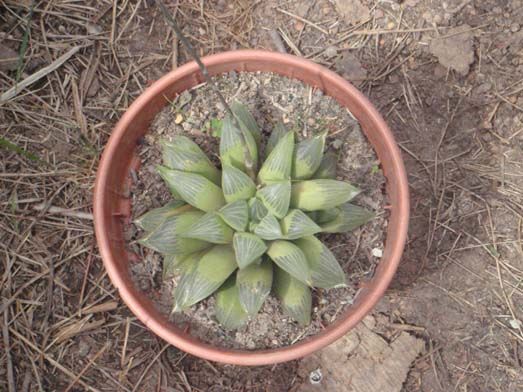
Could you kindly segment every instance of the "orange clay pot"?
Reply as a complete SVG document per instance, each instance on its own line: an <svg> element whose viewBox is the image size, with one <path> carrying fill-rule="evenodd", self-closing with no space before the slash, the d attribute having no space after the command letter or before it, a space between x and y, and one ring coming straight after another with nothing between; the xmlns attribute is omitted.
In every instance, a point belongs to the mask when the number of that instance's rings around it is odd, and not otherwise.
<svg viewBox="0 0 523 392"><path fill-rule="evenodd" d="M133 284L128 268L133 256L127 253L123 232L131 217L131 201L129 197L130 179L130 170L139 164L138 149L139 141L148 130L152 120L177 95L205 81L195 62L190 62L169 73L157 81L135 100L116 125L106 146L98 169L94 197L95 233L105 267L113 284L118 288L121 297L131 310L149 329L169 343L188 353L213 361L238 365L260 365L273 364L296 359L312 353L328 345L344 335L369 313L383 295L394 275L400 261L406 239L409 217L409 193L406 173L399 149L390 130L378 112L365 96L348 82L333 72L308 60L290 55L256 50L243 50L212 55L202 59L212 76L232 71L243 72L269 72L300 80L304 83L319 89L336 100L340 105L349 109L359 122L364 133L376 152L387 180L386 189L390 203L390 215L384 253L373 277L360 283L360 288L353 305L334 322L318 334L292 345L280 348L254 351L225 349L204 343L176 326L157 310L150 299Z"/></svg>

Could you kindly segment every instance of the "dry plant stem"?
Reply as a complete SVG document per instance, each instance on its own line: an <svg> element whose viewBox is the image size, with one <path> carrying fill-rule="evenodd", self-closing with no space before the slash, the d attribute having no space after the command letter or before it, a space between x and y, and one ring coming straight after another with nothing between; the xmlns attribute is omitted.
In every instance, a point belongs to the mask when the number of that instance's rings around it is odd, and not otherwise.
<svg viewBox="0 0 523 392"><path fill-rule="evenodd" d="M8 90L0 96L0 104L5 102L15 97L21 91L25 88L37 81L58 68L64 63L71 57L81 49L81 46L74 46L74 47L47 66L39 70Z"/></svg>
<svg viewBox="0 0 523 392"><path fill-rule="evenodd" d="M207 69L190 43L184 35L175 20L170 13L161 0L155 0L163 15L173 28L180 41L195 61L200 69L205 80L213 89L217 95L221 103L231 117L231 118L240 131L240 138L242 139L242 143L244 147L245 165L248 174L254 181L256 178L255 170L251 154L247 147L247 143L240 126L239 125L236 117L220 91L218 87L210 77Z"/></svg>
<svg viewBox="0 0 523 392"><path fill-rule="evenodd" d="M6 355L7 369L7 375L9 392L16 392L16 385L14 376L13 365L10 347L9 331L8 324L8 320L9 310L7 306L6 306L3 313L3 323L2 327L3 343Z"/></svg>

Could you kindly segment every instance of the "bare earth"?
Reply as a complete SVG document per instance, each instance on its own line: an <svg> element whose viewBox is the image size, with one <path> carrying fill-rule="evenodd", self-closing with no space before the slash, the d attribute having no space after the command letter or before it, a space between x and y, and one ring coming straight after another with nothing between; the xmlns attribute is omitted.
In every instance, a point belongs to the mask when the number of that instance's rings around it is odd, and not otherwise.
<svg viewBox="0 0 523 392"><path fill-rule="evenodd" d="M399 342L423 341L422 350L409 365L400 386L405 391L522 391L523 253L521 235L523 228L523 2L519 0L448 0L442 3L428 0L352 0L228 1L164 0L176 14L186 34L202 55L238 48L282 49L325 65L352 81L374 102L391 127L402 150L409 175L412 209L409 239L402 263L391 288L374 312L376 334L392 347ZM85 391L288 391L311 390L311 370L299 361L270 367L244 368L215 364L186 355L149 333L126 308L106 276L94 240L91 217L91 195L99 157L113 126L129 105L152 81L189 59L151 0L69 2L36 2L29 18L31 0L4 0L0 5L0 93L32 75L77 45L79 51L9 101L0 104L0 326L0 390ZM334 383L327 363L319 388ZM32 154L17 151L8 141Z"/></svg>

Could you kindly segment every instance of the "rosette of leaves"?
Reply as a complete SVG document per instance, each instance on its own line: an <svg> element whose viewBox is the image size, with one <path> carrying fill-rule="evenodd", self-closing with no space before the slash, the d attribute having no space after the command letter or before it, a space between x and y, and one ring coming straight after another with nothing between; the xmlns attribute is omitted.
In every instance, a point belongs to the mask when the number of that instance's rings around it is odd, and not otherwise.
<svg viewBox="0 0 523 392"><path fill-rule="evenodd" d="M337 233L349 231L369 221L374 214L348 202L361 191L353 185L336 179L336 155L324 152L326 133L297 142L293 132L288 131L280 124L275 127L266 143L264 159L260 153L261 131L245 106L235 102L232 106L233 116L227 115L222 123L219 152L222 170L215 167L198 145L185 136L175 136L171 142L163 141L163 164L157 169L175 199L163 207L148 212L134 222L146 232L140 243L164 255L164 276L180 275L174 294L174 311L181 311L214 294L216 316L221 325L229 329L238 328L258 312L271 291L279 298L284 312L303 325L309 324L311 315L311 288L333 289L346 286L345 274L331 251L315 236L320 233Z"/></svg>

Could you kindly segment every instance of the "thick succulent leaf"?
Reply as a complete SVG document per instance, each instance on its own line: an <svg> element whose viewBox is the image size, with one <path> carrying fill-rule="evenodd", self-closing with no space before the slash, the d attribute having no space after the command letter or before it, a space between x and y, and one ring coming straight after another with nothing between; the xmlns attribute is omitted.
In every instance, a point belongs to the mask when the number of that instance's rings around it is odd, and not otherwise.
<svg viewBox="0 0 523 392"><path fill-rule="evenodd" d="M306 257L301 250L301 249L291 242L282 240L276 240L270 244L266 254L281 268L290 274L295 278L302 282L311 285L311 280L310 271Z"/></svg>
<svg viewBox="0 0 523 392"><path fill-rule="evenodd" d="M180 194L181 198L191 205L203 211L208 212L217 210L226 204L221 188L206 178L198 174L184 172L177 170L173 170L162 166L158 166L158 171L170 188L173 188Z"/></svg>
<svg viewBox="0 0 523 392"><path fill-rule="evenodd" d="M275 182L265 186L257 192L257 197L262 201L263 205L267 208L268 212L281 219L287 214L291 196L291 184L289 180L284 181Z"/></svg>
<svg viewBox="0 0 523 392"><path fill-rule="evenodd" d="M321 134L309 139L304 140L297 144L294 151L292 170L292 178L304 180L312 177L318 169L322 161L323 152L327 133L325 132Z"/></svg>
<svg viewBox="0 0 523 392"><path fill-rule="evenodd" d="M183 238L182 239L181 234L186 232L189 227L197 220L203 216L203 212L199 211L189 211L182 214L168 217L158 228L138 241L141 244L163 254L185 254L195 252L211 246L211 244L205 241Z"/></svg>
<svg viewBox="0 0 523 392"><path fill-rule="evenodd" d="M323 232L332 233L340 233L350 231L366 223L375 217L374 213L363 208L349 203L346 203L338 207L339 214L334 219L320 225ZM326 215L329 212L325 212Z"/></svg>
<svg viewBox="0 0 523 392"><path fill-rule="evenodd" d="M174 255L164 255L163 262L163 267L162 276L164 280L170 278L179 273L184 274L189 272L195 267L196 263L202 256L205 252L205 250L203 251L194 252L190 254Z"/></svg>
<svg viewBox="0 0 523 392"><path fill-rule="evenodd" d="M337 288L346 286L346 278L344 272L332 252L319 240L313 236L301 238L293 242L303 251L307 258L311 272L311 276L312 286L323 288Z"/></svg>
<svg viewBox="0 0 523 392"><path fill-rule="evenodd" d="M222 181L222 188L225 199L228 204L238 200L247 200L253 197L256 193L256 186L250 177L242 171L230 165L224 164L222 170L223 170Z"/></svg>
<svg viewBox="0 0 523 392"><path fill-rule="evenodd" d="M174 291L174 307L173 311L179 311L191 306L207 297L217 290L225 281L237 268L234 251L230 245L216 245L206 252L202 257L189 271L182 276Z"/></svg>
<svg viewBox="0 0 523 392"><path fill-rule="evenodd" d="M223 220L232 228L237 231L245 231L247 227L249 220L249 210L248 203L244 200L239 200L234 202L227 204L218 211L218 213Z"/></svg>
<svg viewBox="0 0 523 392"><path fill-rule="evenodd" d="M222 164L227 164L235 167L245 172L248 170L245 165L246 157L246 148L249 153L254 169L257 167L258 157L258 153L256 141L251 133L243 129L239 129L234 125L233 121L228 114L223 121L222 132L220 140L220 155ZM246 146L242 141L245 139ZM244 137L242 139L242 133Z"/></svg>
<svg viewBox="0 0 523 392"><path fill-rule="evenodd" d="M239 289L240 302L244 310L251 316L257 314L271 290L273 274L272 262L266 258L260 264L256 263L253 263L247 267L238 271L236 277L236 284Z"/></svg>
<svg viewBox="0 0 523 392"><path fill-rule="evenodd" d="M322 161L321 161L320 165L316 171L313 176L314 179L336 179L336 172L338 157L334 152L330 151L323 155Z"/></svg>
<svg viewBox="0 0 523 392"><path fill-rule="evenodd" d="M146 213L133 221L135 224L142 229L149 232L154 230L165 221L167 217L177 215L183 212L193 209L193 207L180 200L168 202L165 206L151 210Z"/></svg>
<svg viewBox="0 0 523 392"><path fill-rule="evenodd" d="M246 106L237 101L234 101L231 106L231 109L237 120L240 124L246 127L246 128L252 135L258 144L260 143L262 135L261 136L261 131L257 124L255 119Z"/></svg>
<svg viewBox="0 0 523 392"><path fill-rule="evenodd" d="M251 220L255 222L259 222L261 220L267 215L268 211L264 204L258 198L254 197L249 200L249 211Z"/></svg>
<svg viewBox="0 0 523 392"><path fill-rule="evenodd" d="M267 214L256 226L254 229L254 233L261 238L265 240L271 240L282 239L283 235L280 223L273 215Z"/></svg>
<svg viewBox="0 0 523 392"><path fill-rule="evenodd" d="M280 299L284 312L302 325L308 325L311 319L312 301L311 291L309 287L293 277L281 268L276 267L274 273L274 289L276 296Z"/></svg>
<svg viewBox="0 0 523 392"><path fill-rule="evenodd" d="M205 214L188 229L185 233L181 234L181 237L201 240L216 244L226 244L232 242L233 232L230 226L226 224L222 218L216 212L211 212Z"/></svg>
<svg viewBox="0 0 523 392"><path fill-rule="evenodd" d="M197 144L184 136L179 135L174 138L173 142L161 141L162 153L164 165L172 169L178 170L186 172L200 174L217 185L220 185L221 177L221 173L212 163L203 151L199 148ZM186 146L193 144L190 148Z"/></svg>
<svg viewBox="0 0 523 392"><path fill-rule="evenodd" d="M265 156L268 157L276 145L277 145L281 138L287 134L287 130L283 124L284 123L278 122L272 131L266 145L265 150Z"/></svg>
<svg viewBox="0 0 523 392"><path fill-rule="evenodd" d="M237 262L240 269L242 269L246 267L263 255L267 249L265 242L257 236L251 233L242 232L238 232L234 234L233 243L234 248Z"/></svg>
<svg viewBox="0 0 523 392"><path fill-rule="evenodd" d="M320 227L308 216L302 211L297 209L292 209L283 219L281 223L282 230L285 238L291 240L303 237L312 235L321 231L321 227Z"/></svg>
<svg viewBox="0 0 523 392"><path fill-rule="evenodd" d="M226 329L231 330L236 329L243 325L248 319L248 315L241 305L239 290L235 281L234 276L230 276L227 280L219 289L216 293L216 299L215 312L218 322Z"/></svg>
<svg viewBox="0 0 523 392"><path fill-rule="evenodd" d="M288 132L285 136L280 139L263 164L258 174L258 178L259 182L265 184L276 181L289 180L291 176L293 152L294 150L294 132Z"/></svg>
<svg viewBox="0 0 523 392"><path fill-rule="evenodd" d="M340 213L341 212L340 207L342 206L337 206L339 207L331 208L332 209L313 211L317 214L316 215L314 219L317 224L322 225L323 225L334 220Z"/></svg>
<svg viewBox="0 0 523 392"><path fill-rule="evenodd" d="M360 190L347 182L327 179L320 179L316 180L310 180L298 182L292 184L291 201L290 203L291 207L307 211L312 211L332 208L342 204L350 200L360 193Z"/></svg>

